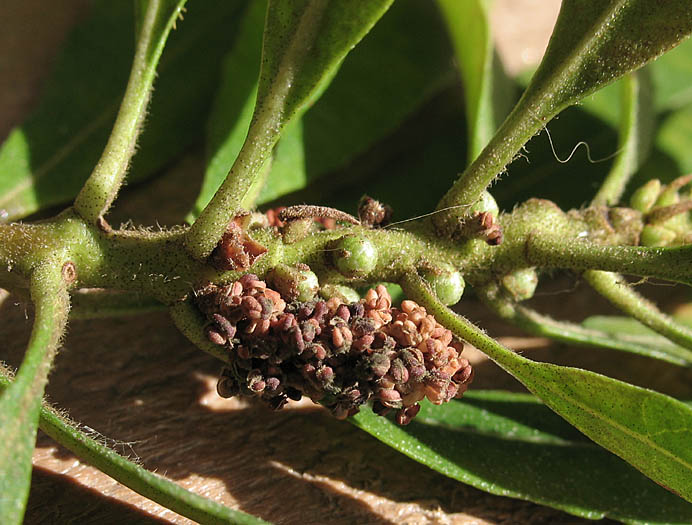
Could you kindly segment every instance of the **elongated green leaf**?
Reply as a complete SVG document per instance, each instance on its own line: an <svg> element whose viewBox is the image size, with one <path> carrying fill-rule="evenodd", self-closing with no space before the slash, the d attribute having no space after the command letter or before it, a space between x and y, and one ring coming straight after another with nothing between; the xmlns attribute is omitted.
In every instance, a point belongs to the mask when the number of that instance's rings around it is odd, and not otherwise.
<svg viewBox="0 0 692 525"><path fill-rule="evenodd" d="M239 210L247 194L253 186L287 122L307 107L328 84L343 59L371 28L388 8L393 0L373 0L356 2L345 0L312 0L299 3L269 2L263 42L262 63L255 110L246 140L228 176L213 198L192 226L186 238L186 247L198 260L208 256L221 237L229 221Z"/></svg>
<svg viewBox="0 0 692 525"><path fill-rule="evenodd" d="M468 150L469 161L475 159L489 141L497 126L506 113L510 100L508 82L501 65L496 59L488 14L490 0L468 0L461 2L454 0L437 0L445 21L452 41L464 88L469 143Z"/></svg>
<svg viewBox="0 0 692 525"><path fill-rule="evenodd" d="M656 482L687 500L692 502L692 449L689 445L692 439L692 408L668 396L619 381L585 370L531 361L507 349L462 317L455 314L441 304L420 277L413 273L404 278L402 285L407 294L422 304L459 337L477 347L522 383L548 406L594 441L622 458Z"/></svg>
<svg viewBox="0 0 692 525"><path fill-rule="evenodd" d="M439 209L451 206L473 204L487 186L515 156L521 147L554 116L563 109L623 75L635 70L684 40L692 31L692 4L686 0L674 0L660 4L653 4L645 0L612 0L597 2L586 0L565 0L544 57L522 98L487 147L478 158L461 176L439 205ZM440 228L452 228L461 213L438 214L435 219Z"/></svg>
<svg viewBox="0 0 692 525"><path fill-rule="evenodd" d="M0 513L3 523L12 524L21 523L29 491L32 464L31 460L34 449L42 397L50 368L65 327L69 306L69 298L59 269L41 267L35 270L32 277L31 292L36 311L33 329L25 357L13 383L0 396L0 482Z"/></svg>
<svg viewBox="0 0 692 525"><path fill-rule="evenodd" d="M148 471L141 466L128 460L80 430L79 425L71 422L58 412L44 403L40 407L39 425L41 430L74 453L81 459L95 466L127 487L184 516L202 523L263 524L267 522L255 517L227 507L191 492L161 476ZM0 391L7 389L12 385L7 372L0 363Z"/></svg>
<svg viewBox="0 0 692 525"><path fill-rule="evenodd" d="M581 323L585 329L596 330L604 334L616 344L623 343L627 346L634 343L635 348L641 348L640 352L633 349L627 350L686 366L692 366L692 358L689 350L672 342L636 320L628 317L612 316L592 316L587 318Z"/></svg>
<svg viewBox="0 0 692 525"><path fill-rule="evenodd" d="M23 124L12 131L0 148L0 220L18 219L44 208L69 201L75 197L99 158L114 122L131 63L133 44L132 3L100 0L94 3L91 14L70 35L55 70L46 82L46 89L39 106ZM132 182L150 176L203 135L206 116L215 87L219 61L235 41L227 35L233 34L236 14L244 2L235 0L221 3L193 2L189 6L184 19L172 33L160 63L155 92L128 178Z"/></svg>
<svg viewBox="0 0 692 525"><path fill-rule="evenodd" d="M576 515L592 519L607 517L633 523L685 523L692 519L692 505L664 490L620 459L592 443L532 396L495 391L471 391L466 393L463 400L435 407L425 402L415 420L406 427L397 426L392 421L364 411L351 419L355 424L406 455L450 477L491 493L524 499L557 508Z"/></svg>

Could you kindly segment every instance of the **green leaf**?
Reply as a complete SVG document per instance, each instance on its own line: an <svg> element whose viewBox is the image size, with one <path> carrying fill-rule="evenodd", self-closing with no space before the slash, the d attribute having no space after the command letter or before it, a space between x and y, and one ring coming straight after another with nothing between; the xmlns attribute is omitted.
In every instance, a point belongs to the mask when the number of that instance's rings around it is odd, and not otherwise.
<svg viewBox="0 0 692 525"><path fill-rule="evenodd" d="M449 31L463 84L469 142L468 151L469 161L475 159L489 141L502 118L506 117L506 111L511 100L508 80L499 61L495 56L492 36L488 16L489 0L468 0L461 2L454 0L437 0Z"/></svg>
<svg viewBox="0 0 692 525"><path fill-rule="evenodd" d="M313 184L318 194L310 200L324 203L325 187L354 182L360 186L360 193L349 205L362 195L364 182L373 180L369 173L360 180L351 168L354 160L363 155L396 130L415 112L454 80L450 66L451 54L438 14L432 5L414 0L398 0L382 19L344 61L338 72L322 96L302 117L301 133L295 132L289 137L287 128L275 151L274 165L258 203L271 201L290 191L296 191ZM415 24L417 37L412 39L409 30ZM348 179L340 174L334 173L348 168ZM295 164L288 159L292 157L298 160ZM378 167L374 171L386 172ZM279 169L286 162L286 168Z"/></svg>
<svg viewBox="0 0 692 525"><path fill-rule="evenodd" d="M398 426L388 419L374 415L369 409L350 419L353 423L399 451L445 475L490 493L529 500L590 519L607 517L633 523L684 523L692 519L692 505L664 490L620 459L592 443L532 396L498 391L468 391L461 401L454 401L438 407L423 402L419 415L406 427Z"/></svg>
<svg viewBox="0 0 692 525"><path fill-rule="evenodd" d="M692 87L689 80L692 75L692 40L687 40L674 49L658 59L649 66L653 80L654 90L654 104L657 111L675 110L692 103Z"/></svg>
<svg viewBox="0 0 692 525"><path fill-rule="evenodd" d="M69 306L69 298L59 269L41 267L33 271L31 293L36 310L33 328L25 357L13 383L0 396L0 492L0 513L3 523L13 524L22 522L30 485L32 465L31 461L35 443L42 398L49 371L65 328Z"/></svg>
<svg viewBox="0 0 692 525"><path fill-rule="evenodd" d="M94 3L91 14L71 33L54 71L49 77L40 104L24 123L12 131L0 149L0 220L15 220L50 206L67 202L74 198L98 160L114 121L130 67L133 53L132 4L128 2L111 2L102 0ZM231 1L218 4L198 1L190 4L184 20L172 34L160 62L155 94L148 110L148 117L128 177L129 181L141 180L153 174L203 134L206 116L216 84L216 74L221 58L233 43L234 18L243 2Z"/></svg>
<svg viewBox="0 0 692 525"><path fill-rule="evenodd" d="M623 75L635 70L681 42L692 32L692 4L686 0L675 0L655 5L645 0L614 0L595 2L588 0L564 0L548 48L540 65L521 99L481 155L462 175L438 206L438 209L474 203L485 188L513 159L522 146L553 117L563 109ZM438 227L448 229L453 227L461 212L457 211L435 216Z"/></svg>
<svg viewBox="0 0 692 525"><path fill-rule="evenodd" d="M201 189L193 208L185 219L191 223L195 220L214 195L228 174L228 170L238 155L248 132L256 100L258 78L260 69L264 23L267 7L267 0L258 0L250 3L238 30L237 43L224 59L220 83L209 118L207 133L207 164Z"/></svg>
<svg viewBox="0 0 692 525"><path fill-rule="evenodd" d="M689 445L692 439L692 408L673 398L584 370L531 361L502 346L464 318L452 312L439 302L420 277L414 272L403 278L402 286L407 294L422 305L457 336L475 346L521 382L548 406L594 441L622 458L657 483L692 502L692 449Z"/></svg>
<svg viewBox="0 0 692 525"><path fill-rule="evenodd" d="M197 260L207 257L223 234L229 221L241 208L243 202L258 178L276 143L284 126L316 99L332 78L343 59L372 27L388 8L393 0L375 0L356 2L345 0L312 0L298 3L270 1L265 26L261 68L255 110L246 140L225 181L194 223L186 236L186 248Z"/></svg>

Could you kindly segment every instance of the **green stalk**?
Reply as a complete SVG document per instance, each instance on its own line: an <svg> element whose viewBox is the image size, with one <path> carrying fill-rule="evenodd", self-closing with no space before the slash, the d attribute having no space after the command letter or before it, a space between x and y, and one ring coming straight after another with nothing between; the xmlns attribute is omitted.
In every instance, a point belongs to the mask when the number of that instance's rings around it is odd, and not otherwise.
<svg viewBox="0 0 692 525"><path fill-rule="evenodd" d="M644 70L625 76L621 81L621 96L618 152L612 167L593 200L591 204L613 206L619 203L626 186L632 176L636 171L649 150L651 136L652 110L648 82L645 81Z"/></svg>
<svg viewBox="0 0 692 525"><path fill-rule="evenodd" d="M656 305L636 292L623 277L615 273L590 270L582 274L592 288L618 308L638 321L672 341L688 349L692 349L692 332L689 328L679 324L669 316L659 310ZM688 362L692 362L692 350L688 351L684 357Z"/></svg>
<svg viewBox="0 0 692 525"><path fill-rule="evenodd" d="M567 343L614 350L632 353L666 361L681 366L692 366L692 352L671 343L664 346L653 344L650 337L627 334L619 334L615 337L610 333L592 329L570 322L557 320L503 297L500 291L496 286L476 289L482 301L499 316L531 334Z"/></svg>
<svg viewBox="0 0 692 525"><path fill-rule="evenodd" d="M123 182L131 158L135 152L136 141L144 121L146 109L156 72L156 68L167 38L177 19L179 18L186 0L149 0L140 5L147 6L139 29L137 44L133 64L124 97L108 142L100 159L74 202L74 209L89 223L96 225L112 204Z"/></svg>
<svg viewBox="0 0 692 525"><path fill-rule="evenodd" d="M12 385L1 393L0 400L0 487L0 515L4 524L22 523L30 486L32 465L31 460L35 442L42 397L52 363L65 328L69 307L67 288L59 267L46 264L34 270L31 281L31 297L36 309L33 329L24 359Z"/></svg>
<svg viewBox="0 0 692 525"><path fill-rule="evenodd" d="M147 470L121 456L109 448L99 443L79 430L77 425L68 421L54 409L44 404L40 408L40 418L39 425L42 431L79 457L134 491L183 516L201 523L217 524L247 524L252 525L268 523L260 519L225 506L191 492L171 481ZM12 384L7 371L0 367L0 390L12 388Z"/></svg>

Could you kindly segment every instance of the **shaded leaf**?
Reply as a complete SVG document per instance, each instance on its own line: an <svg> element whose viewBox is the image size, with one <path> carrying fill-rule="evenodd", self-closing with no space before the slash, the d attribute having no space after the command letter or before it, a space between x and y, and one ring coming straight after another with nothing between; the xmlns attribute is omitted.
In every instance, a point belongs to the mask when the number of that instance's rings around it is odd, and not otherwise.
<svg viewBox="0 0 692 525"><path fill-rule="evenodd" d="M256 100L258 78L260 69L262 38L267 4L266 0L251 2L243 18L238 31L237 43L224 59L220 84L216 93L207 128L207 164L201 189L193 207L186 219L190 224L198 216L214 195L228 173L243 144L249 128Z"/></svg>
<svg viewBox="0 0 692 525"><path fill-rule="evenodd" d="M592 204L608 205L613 206L619 203L627 184L632 176L646 159L650 151L653 138L654 116L653 111L650 79L646 68L627 76L619 81L621 92L620 114L618 129L619 140L617 153L610 171L593 200Z"/></svg>
<svg viewBox="0 0 692 525"><path fill-rule="evenodd" d="M275 200L288 193L298 191L315 182L324 190L331 173L344 167L398 127L419 107L453 81L450 65L450 51L436 11L431 5L410 0L395 2L384 17L347 57L324 93L300 118L294 118L284 131L273 153L273 164L257 203L261 204ZM255 96L246 81L259 73L261 26L264 12L254 3L251 10L258 12L252 23L253 33L242 38L229 56L215 110L211 112L209 146L214 154L206 172L202 191L188 220L192 221L209 201L226 176L228 169L240 149L251 119L250 98ZM411 38L411 26L415 26L416 38Z"/></svg>
<svg viewBox="0 0 692 525"><path fill-rule="evenodd" d="M438 4L445 20L453 45L464 89L464 95L469 142L468 149L469 161L473 160L482 150L489 141L497 126L508 110L511 97L506 95L511 94L510 84L495 54L488 14L490 2L486 0L468 0L461 2L454 0L438 0ZM497 96L497 92L502 92L503 96Z"/></svg>
<svg viewBox="0 0 692 525"><path fill-rule="evenodd" d="M633 523L684 523L692 519L692 505L664 490L620 459L592 443L532 396L496 391L469 391L462 400L437 407L423 402L419 415L406 427L400 427L389 420L364 411L351 419L355 424L404 454L450 477L491 493L524 499L563 510L576 515L592 519L607 517Z"/></svg>
<svg viewBox="0 0 692 525"><path fill-rule="evenodd" d="M687 40L658 59L649 66L654 86L654 104L657 111L675 110L692 103L692 86L689 81L692 76L692 40Z"/></svg>
<svg viewBox="0 0 692 525"><path fill-rule="evenodd" d="M71 33L54 71L46 82L46 90L38 107L24 123L12 131L0 149L0 204L1 220L18 219L41 209L68 201L75 197L97 161L113 124L131 63L133 44L132 3L99 1L93 6L91 15ZM148 111L149 115L128 177L132 182L150 176L202 135L206 114L216 82L219 61L234 41L227 35L233 32L235 16L243 2L237 1L215 4L197 1L190 3L184 20L172 34L161 60L155 94Z"/></svg>
<svg viewBox="0 0 692 525"><path fill-rule="evenodd" d="M114 124L107 143L96 165L77 196L73 205L76 212L89 223L96 224L105 215L116 197L127 173L145 117L160 57L171 30L181 15L186 0L140 0L135 3L135 25L137 29L135 52L126 89Z"/></svg>
<svg viewBox="0 0 692 525"><path fill-rule="evenodd" d="M454 80L450 66L451 53L436 11L431 5L413 0L403 0L395 3L382 19L345 60L326 91L303 116L302 143L291 139L292 147L298 157L304 156L304 171L292 166L293 170L276 170L283 162L283 154L290 154L291 149L281 144L288 138L282 137L274 157L275 167L272 171L259 201L263 203L277 198L285 192L299 190L314 182L321 192L332 182L348 182L357 175L348 169L348 179L333 172L349 167L354 159L365 153L403 124L408 117ZM319 195L311 201L323 202L323 196ZM353 202L357 201L364 190L361 185L361 192ZM415 26L415 39L410 33Z"/></svg>

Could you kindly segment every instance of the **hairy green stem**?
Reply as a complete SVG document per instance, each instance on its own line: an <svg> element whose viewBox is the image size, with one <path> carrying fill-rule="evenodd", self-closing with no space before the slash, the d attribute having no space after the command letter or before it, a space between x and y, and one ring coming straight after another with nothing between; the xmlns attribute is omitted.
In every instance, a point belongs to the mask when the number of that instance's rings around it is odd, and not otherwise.
<svg viewBox="0 0 692 525"><path fill-rule="evenodd" d="M69 421L57 411L44 403L40 409L39 425L42 431L79 457L134 491L179 514L200 523L237 524L262 524L267 522L244 513L231 509L187 490L173 482L149 471L123 457L111 449L90 437L80 430L78 425ZM0 390L9 389L12 383L7 370L0 366Z"/></svg>
<svg viewBox="0 0 692 525"><path fill-rule="evenodd" d="M688 349L692 349L692 330L678 323L669 316L660 311L655 304L638 294L622 276L609 272L591 270L584 272L583 276L592 287L615 306L643 324L672 341ZM687 354L683 356L688 362L692 363L692 350L688 350Z"/></svg>
<svg viewBox="0 0 692 525"><path fill-rule="evenodd" d="M148 0L145 14L140 27L134 59L124 97L108 142L99 161L75 200L74 209L89 223L96 224L112 204L123 182L131 158L134 154L137 137L142 127L151 90L156 73L156 68L168 35L180 15L186 0Z"/></svg>
<svg viewBox="0 0 692 525"><path fill-rule="evenodd" d="M0 515L7 524L21 523L29 491L31 476L31 459L35 441L42 396L51 366L66 325L69 307L69 296L61 267L46 264L33 270L31 278L31 297L35 307L35 319L30 339L24 359L12 385L1 393L0 400L0 468Z"/></svg>
<svg viewBox="0 0 692 525"><path fill-rule="evenodd" d="M618 153L612 167L593 200L591 205L616 205L620 200L627 184L632 176L636 171L642 158L648 150L646 139L641 136L646 133L650 119L643 113L650 110L650 101L646 95L647 90L641 79L643 73L637 72L626 76L622 80L620 116Z"/></svg>
<svg viewBox="0 0 692 525"><path fill-rule="evenodd" d="M192 225L185 238L185 247L196 260L204 260L210 254L221 238L232 218L242 211L242 205L257 182L262 177L263 169L289 118L285 110L297 73L310 50L315 34L319 28L319 22L329 4L323 0L314 0L307 4L296 29L296 36L292 39L281 60L281 64L268 92L261 97L260 93L246 139L238 155L225 180L212 199Z"/></svg>

